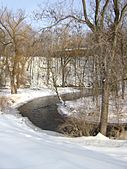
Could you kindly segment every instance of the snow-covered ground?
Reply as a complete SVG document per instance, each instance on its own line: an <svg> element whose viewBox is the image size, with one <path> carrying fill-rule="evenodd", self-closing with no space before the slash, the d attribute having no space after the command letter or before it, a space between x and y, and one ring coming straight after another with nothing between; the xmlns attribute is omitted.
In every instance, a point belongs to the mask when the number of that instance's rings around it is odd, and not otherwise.
<svg viewBox="0 0 127 169"><path fill-rule="evenodd" d="M62 136L53 132L44 131L35 127L26 119L15 113L12 116L11 112L6 114L1 112L0 115L0 169L127 169L127 140L112 140L104 136L99 133L96 137L92 137L70 138ZM35 97L40 97L48 94L48 95L53 93L45 89L42 91L30 91L28 90L24 92L20 90L19 94L16 97L15 95L11 96L7 94L5 90L1 95L6 94L7 97L13 97L14 102L11 106L15 107L21 102L25 102Z"/></svg>
<svg viewBox="0 0 127 169"><path fill-rule="evenodd" d="M1 89L0 92L0 97L2 97L2 96L6 98L8 103L5 103L5 106L9 105L10 106L15 108L16 107L20 106L22 104L34 99L35 98L36 98L52 95L56 95L56 94L55 90L51 89L44 87L46 88L36 89L38 88L30 89L18 89L18 93L16 94L12 94L11 96L10 89ZM78 92L80 91L72 88L60 88L58 89L59 93L59 94L70 93ZM3 105L4 107L4 104Z"/></svg>
<svg viewBox="0 0 127 169"><path fill-rule="evenodd" d="M83 115L84 113L86 116L87 120L91 120L93 119L97 121L99 121L100 113L99 114L100 110L97 107L95 103L94 101L93 103L93 98L91 97L87 97L85 98L81 98L74 101L66 101L66 109L65 107L61 107L62 112L65 114L69 114L69 115L73 114L74 115L79 114ZM111 123L127 123L127 103L126 105L127 97L127 93L125 96L125 99L123 99L120 97L116 98L118 99L110 98L109 105L109 114L108 121ZM100 106L101 102L101 98L97 99L99 100L98 105L99 103L99 107L102 107ZM85 106L85 110L84 108Z"/></svg>
<svg viewBox="0 0 127 169"><path fill-rule="evenodd" d="M7 114L2 114L0 117L0 169L52 169L50 168L57 169L116 169L125 169L127 166L127 141L123 141L111 140L99 134L95 137L69 138L58 136L54 136L50 135L50 131L48 134L44 131L37 130L37 128L31 128L27 126L23 118Z"/></svg>

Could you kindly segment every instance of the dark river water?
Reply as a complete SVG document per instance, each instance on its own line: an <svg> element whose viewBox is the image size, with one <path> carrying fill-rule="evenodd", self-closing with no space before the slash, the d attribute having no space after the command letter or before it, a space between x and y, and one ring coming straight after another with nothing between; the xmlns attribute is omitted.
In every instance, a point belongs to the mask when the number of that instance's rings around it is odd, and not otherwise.
<svg viewBox="0 0 127 169"><path fill-rule="evenodd" d="M58 103L60 103L57 96L55 95L53 96L46 96L41 98L37 98L32 100L27 103L26 103L18 108L19 112L25 117L28 117L31 122L38 127L45 130L58 131L59 126L63 123L65 119L62 115L58 113L57 107ZM62 95L62 99L65 100L71 100L75 99L80 98L80 93L75 93L77 94L66 94Z"/></svg>
<svg viewBox="0 0 127 169"><path fill-rule="evenodd" d="M57 112L59 111L57 110L59 101L57 97L58 96L45 96L47 97L37 98L26 103L18 108L19 111L22 116L26 117L35 125L40 128L44 130L47 130L59 132L59 127L64 123L67 118ZM116 124L108 124L108 135L111 136L120 138L121 132L124 136L126 131L127 133L127 124L119 124L119 126L116 122ZM77 96L72 97L72 94L68 94L70 95L64 95L64 100L71 100L76 99L80 97L80 95L75 95ZM94 124L90 123L94 126L92 128L94 129L96 126L96 124ZM124 131L121 131L122 130ZM127 136L126 137L127 139Z"/></svg>
<svg viewBox="0 0 127 169"><path fill-rule="evenodd" d="M36 109L30 110L28 112L21 110L20 111L20 112L23 116L28 117L28 118L33 124L42 129L47 130L54 131L58 131L59 126L63 123L65 118L61 115L59 114L57 110L57 105L55 104L51 104L53 105L48 105L44 107Z"/></svg>

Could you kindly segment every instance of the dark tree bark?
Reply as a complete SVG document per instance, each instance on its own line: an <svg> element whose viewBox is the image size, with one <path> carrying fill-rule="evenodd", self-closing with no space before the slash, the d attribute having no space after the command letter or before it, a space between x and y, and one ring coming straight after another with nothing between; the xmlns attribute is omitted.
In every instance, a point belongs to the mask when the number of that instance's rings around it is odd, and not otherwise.
<svg viewBox="0 0 127 169"><path fill-rule="evenodd" d="M94 23L90 23L92 22L88 19L86 8L86 1L84 0L82 0L84 15L85 21L87 25L92 31L94 34L95 32L96 40L96 41L99 47L100 53L100 55L101 55L105 52L102 52L103 49L102 49L100 37L102 36L102 34L104 26L104 22L105 14L107 7L109 3L109 0L106 0L104 6L103 6L100 14L99 16L100 5L100 1L98 0L95 1L95 9L94 14L95 18ZM108 75L107 68L105 64L106 64L105 60L105 56L101 56L99 58L102 65L102 71L101 69L102 75L102 92L101 90L102 97L101 110L100 127L100 132L105 135L106 135L107 126L108 120L108 114L109 96L109 92ZM95 68L97 71L97 67ZM94 65L97 66L98 66L99 65ZM96 76L98 76L97 74ZM97 89L97 86L96 87Z"/></svg>

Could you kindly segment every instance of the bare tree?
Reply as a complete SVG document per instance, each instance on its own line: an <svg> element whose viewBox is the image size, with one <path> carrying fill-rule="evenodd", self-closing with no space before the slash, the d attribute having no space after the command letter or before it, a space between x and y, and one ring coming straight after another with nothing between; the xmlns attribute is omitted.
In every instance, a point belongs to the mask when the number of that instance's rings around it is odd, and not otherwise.
<svg viewBox="0 0 127 169"><path fill-rule="evenodd" d="M105 135L106 135L108 116L109 101L111 86L111 82L114 83L118 80L116 75L118 72L117 68L114 66L118 65L118 58L117 60L115 56L116 54L116 50L118 42L118 32L120 28L121 30L121 25L125 16L127 9L127 5L126 1L112 0L113 1L107 0L95 0L92 6L88 5L87 6L86 0L82 0L81 3L82 3L83 15L82 15L71 10L70 9L71 12L64 13L64 9L62 11L60 7L57 11L53 6L45 10L42 10L42 13L35 15L42 19L45 18L50 18L51 20L50 24L45 28L54 28L54 30L56 26L64 25L72 24L74 21L76 26L77 22L86 25L90 29L94 36L94 47L93 47L95 51L94 56L94 76L95 76L94 80L95 90L97 94L98 92L99 84L100 82L101 88L101 93L102 97L101 101L101 105L100 132ZM91 15L89 15L88 10L91 11ZM111 13L112 15L109 14Z"/></svg>
<svg viewBox="0 0 127 169"><path fill-rule="evenodd" d="M3 32L5 34L5 38L3 44L5 46L3 54L4 57L6 57L6 63L8 70L10 78L11 93L17 93L17 89L20 85L19 79L21 80L23 76L24 66L26 62L27 58L25 54L26 54L26 46L27 48L30 41L30 38L27 37L30 37L30 28L29 26L25 24L24 19L25 21L25 16L23 12L21 10L16 14L14 14L6 8L2 10L1 9L0 18L0 28Z"/></svg>

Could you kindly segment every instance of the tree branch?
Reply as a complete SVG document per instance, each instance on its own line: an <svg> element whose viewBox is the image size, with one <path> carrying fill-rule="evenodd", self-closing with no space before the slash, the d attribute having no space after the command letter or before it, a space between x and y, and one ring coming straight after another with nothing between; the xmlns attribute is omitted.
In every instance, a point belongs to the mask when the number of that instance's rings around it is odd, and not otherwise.
<svg viewBox="0 0 127 169"><path fill-rule="evenodd" d="M121 22L122 19L124 14L125 14L126 11L127 13L127 2L121 11L119 22Z"/></svg>
<svg viewBox="0 0 127 169"><path fill-rule="evenodd" d="M114 8L115 17L114 20L114 24L118 24L120 15L119 7L118 2L118 0L113 0Z"/></svg>
<svg viewBox="0 0 127 169"><path fill-rule="evenodd" d="M96 4L95 13L95 24L97 27L98 23L98 19L99 9L100 1L98 0L96 0Z"/></svg>
<svg viewBox="0 0 127 169"><path fill-rule="evenodd" d="M107 6L108 8L109 0L106 0L106 1L101 12L101 16L100 23L101 27L103 27L104 17L106 10Z"/></svg>
<svg viewBox="0 0 127 169"><path fill-rule="evenodd" d="M93 32L95 31L95 27L94 26L90 21L88 18L86 8L86 1L84 0L82 0L83 10L84 14L85 22L88 26Z"/></svg>
<svg viewBox="0 0 127 169"><path fill-rule="evenodd" d="M57 25L61 22L69 18L71 18L81 23L85 23L85 21L84 20L77 17L73 15L68 15L64 17L56 21L56 22L49 26L45 27L39 30L41 31L47 29L49 29Z"/></svg>

